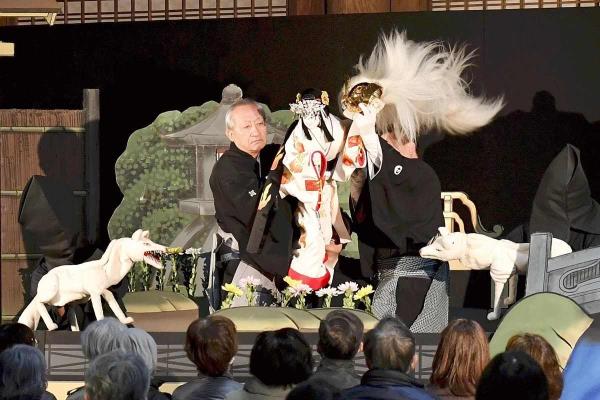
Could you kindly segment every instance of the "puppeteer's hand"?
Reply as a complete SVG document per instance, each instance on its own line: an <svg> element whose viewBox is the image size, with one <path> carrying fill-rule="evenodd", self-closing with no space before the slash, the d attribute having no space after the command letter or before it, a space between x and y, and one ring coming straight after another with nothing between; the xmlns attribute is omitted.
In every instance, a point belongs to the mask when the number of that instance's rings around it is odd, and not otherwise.
<svg viewBox="0 0 600 400"><path fill-rule="evenodd" d="M358 130L359 134L364 137L366 135L375 135L376 133L375 126L377 114L377 108L362 103L358 105L362 109L362 113L358 113L354 115L353 122Z"/></svg>

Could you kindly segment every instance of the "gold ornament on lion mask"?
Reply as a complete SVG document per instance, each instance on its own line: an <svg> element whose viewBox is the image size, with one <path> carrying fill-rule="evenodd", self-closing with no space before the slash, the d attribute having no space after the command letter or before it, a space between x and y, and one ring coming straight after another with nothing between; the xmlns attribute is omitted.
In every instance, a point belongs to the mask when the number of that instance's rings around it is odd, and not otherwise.
<svg viewBox="0 0 600 400"><path fill-rule="evenodd" d="M383 88L379 85L375 83L361 82L352 87L350 90L345 89L344 93L341 100L342 106L343 109L355 113L359 113L362 111L359 106L360 102L368 105L373 99L380 99L383 93Z"/></svg>

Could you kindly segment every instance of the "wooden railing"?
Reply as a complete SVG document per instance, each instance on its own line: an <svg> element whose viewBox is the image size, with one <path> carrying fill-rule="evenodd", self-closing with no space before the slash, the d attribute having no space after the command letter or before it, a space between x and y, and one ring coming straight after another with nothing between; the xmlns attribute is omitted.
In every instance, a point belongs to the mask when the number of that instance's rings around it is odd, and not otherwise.
<svg viewBox="0 0 600 400"><path fill-rule="evenodd" d="M466 10L490 10L573 7L600 7L600 0L56 0L63 6L63 12L56 17L56 24L62 24L171 20L268 17L295 15L309 15L398 12ZM44 19L18 18L18 25L45 24Z"/></svg>
<svg viewBox="0 0 600 400"><path fill-rule="evenodd" d="M64 24L114 22L202 19L264 17L283 16L287 15L287 0L110 0L60 0L64 11L56 17L55 24ZM43 19L19 18L19 24L44 24Z"/></svg>

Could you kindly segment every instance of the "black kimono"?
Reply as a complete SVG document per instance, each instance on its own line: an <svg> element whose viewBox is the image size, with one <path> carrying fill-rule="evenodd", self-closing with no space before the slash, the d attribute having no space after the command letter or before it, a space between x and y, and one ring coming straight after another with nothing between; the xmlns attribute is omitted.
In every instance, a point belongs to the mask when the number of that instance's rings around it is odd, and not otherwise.
<svg viewBox="0 0 600 400"><path fill-rule="evenodd" d="M434 170L422 160L404 157L381 137L382 163L380 169L375 175L366 179L359 197L352 210L353 214L354 228L358 236L362 271L365 276L377 274L380 287L385 279L387 290L391 290L392 283L386 281L395 279L396 304L391 306L395 313L410 327L424 309L426 296L439 269L439 263L432 260L426 260L418 257L418 251L436 234L439 227L444 226L441 198L441 188L439 180ZM410 270L407 275L398 275L397 271L402 263L406 264ZM385 301L394 302L393 294L380 292L379 297L386 297ZM378 293L376 292L373 305L375 313Z"/></svg>
<svg viewBox="0 0 600 400"><path fill-rule="evenodd" d="M214 166L209 182L213 194L217 221L222 230L233 235L238 244L239 252L239 258L247 263L269 278L277 275L286 276L291 258L293 238L293 205L286 199L279 201L268 226L265 231L262 250L259 254L249 253L246 249L264 182L279 146L274 144L267 145L261 152L258 160L237 148L235 144L231 143L230 147L220 158ZM228 263L225 273L225 282L231 282L239 260Z"/></svg>

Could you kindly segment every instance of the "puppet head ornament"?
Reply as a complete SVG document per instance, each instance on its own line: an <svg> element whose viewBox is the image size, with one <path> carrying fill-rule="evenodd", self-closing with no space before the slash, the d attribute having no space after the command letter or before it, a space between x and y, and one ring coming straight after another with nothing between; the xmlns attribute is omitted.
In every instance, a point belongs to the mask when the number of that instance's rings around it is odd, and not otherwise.
<svg viewBox="0 0 600 400"><path fill-rule="evenodd" d="M323 129L325 136L328 141L334 141L325 122L329 117L329 112L328 108L329 102L329 97L326 91L319 92L313 89L308 89L301 94L297 94L295 103L290 103L290 108L298 117L308 140L312 139L309 131L319 128Z"/></svg>
<svg viewBox="0 0 600 400"><path fill-rule="evenodd" d="M400 141L403 137L415 143L418 135L427 129L434 128L440 129L452 134L465 134L488 124L504 105L503 98L489 100L468 94L468 84L461 76L470 61L475 56L473 52L467 53L465 47L449 47L439 42L416 43L407 39L405 32L394 31L388 36L382 36L369 57L365 60L361 57L356 67L358 74L348 80L340 94L341 105L345 115L351 118L354 113L360 112L359 104L373 105L378 112L376 124L376 130L380 133L393 131Z"/></svg>
<svg viewBox="0 0 600 400"><path fill-rule="evenodd" d="M344 88L341 100L342 107L345 111L347 110L351 113L360 113L361 111L359 104L362 103L368 105L372 104L376 100L380 100L382 96L382 87L376 83L360 82L348 90L348 88Z"/></svg>

